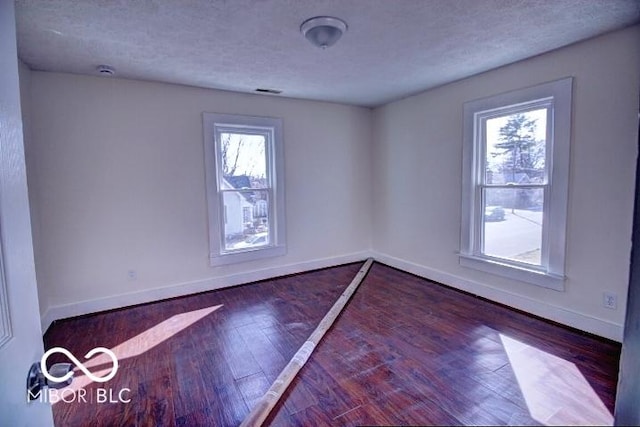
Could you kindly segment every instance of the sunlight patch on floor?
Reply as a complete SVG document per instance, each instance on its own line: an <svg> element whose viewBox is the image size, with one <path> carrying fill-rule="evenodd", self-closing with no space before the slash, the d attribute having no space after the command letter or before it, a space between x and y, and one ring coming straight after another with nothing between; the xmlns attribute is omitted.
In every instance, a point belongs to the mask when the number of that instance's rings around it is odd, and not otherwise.
<svg viewBox="0 0 640 427"><path fill-rule="evenodd" d="M523 396L533 419L545 425L613 425L613 417L602 401L579 370L575 364L504 335L500 334L501 340Z"/></svg>
<svg viewBox="0 0 640 427"><path fill-rule="evenodd" d="M115 354L119 361L142 354L165 341L211 313L222 307L222 305L218 305L184 313L177 314L165 320L141 333L110 349ZM99 366L102 364L110 364L112 360L106 355L103 354L84 363L86 367Z"/></svg>
<svg viewBox="0 0 640 427"><path fill-rule="evenodd" d="M222 304L184 313L176 314L139 334L117 345L110 349L116 356L119 362L125 359L141 355L174 336L201 319L222 307ZM79 356L80 361L88 368L102 367L98 370L90 369L91 373L99 377L104 377L112 371L112 359L104 353L100 354L86 362ZM93 382L90 378L83 374L81 370L75 367L73 382L68 386L59 390L59 394L69 396L69 393L74 393L86 387ZM110 367L102 370L103 365ZM104 386L109 386L107 381Z"/></svg>

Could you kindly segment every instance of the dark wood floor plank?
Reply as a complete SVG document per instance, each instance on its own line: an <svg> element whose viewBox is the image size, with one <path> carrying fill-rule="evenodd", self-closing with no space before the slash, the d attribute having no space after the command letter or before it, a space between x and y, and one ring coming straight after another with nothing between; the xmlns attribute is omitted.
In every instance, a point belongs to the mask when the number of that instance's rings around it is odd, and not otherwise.
<svg viewBox="0 0 640 427"><path fill-rule="evenodd" d="M288 361L277 349L263 332L262 330L249 325L236 328L243 339L248 350L266 376L271 379L275 379L286 365Z"/></svg>
<svg viewBox="0 0 640 427"><path fill-rule="evenodd" d="M312 393L325 414L331 419L352 409L359 406L363 403L363 396L347 393L349 392L338 385L332 374L323 369L322 366L312 362L304 366L300 373L300 379L306 386L308 390ZM286 399L281 404L287 405Z"/></svg>
<svg viewBox="0 0 640 427"><path fill-rule="evenodd" d="M204 409L208 406L208 402L206 398L209 392L207 385L205 385L201 372L202 365L200 352L198 351L197 347L184 345L177 348L172 355L174 359L173 367L175 374L173 387L175 391L174 399L175 417L185 416ZM199 398L192 398L196 396Z"/></svg>
<svg viewBox="0 0 640 427"><path fill-rule="evenodd" d="M602 377L588 372L614 372L619 351L617 344L562 327L478 298L446 288L384 266L376 264L330 332L300 374L302 381L316 382L319 375L310 373L320 366L339 379L334 383L326 378L324 389L316 384L326 414L334 415L341 402L349 402L349 396L359 397L362 404L338 416L341 425L362 424L450 424L533 425L542 423L540 414L530 414L530 389L526 400L516 375L504 376L510 370L513 356L505 343L516 339L525 347L537 348L545 361L549 357L562 357L595 384L582 394L585 401L599 393L600 407L615 395L616 375ZM578 413L582 410L577 400L565 399L560 410L549 401L545 421L570 420L563 412ZM541 383L539 393L553 394L555 390ZM363 408L385 408L376 417ZM544 336L553 335L557 331L560 338L545 340ZM598 413L591 413L590 418L599 422ZM333 393L325 393L329 383ZM334 357L338 351L342 358Z"/></svg>
<svg viewBox="0 0 640 427"><path fill-rule="evenodd" d="M171 388L171 380L169 376L157 377L147 381L141 382L138 386L136 398L139 400L136 406L136 425L141 426L171 426L175 417L175 413L173 405L173 392ZM135 395L131 393L127 398L131 398Z"/></svg>
<svg viewBox="0 0 640 427"><path fill-rule="evenodd" d="M301 345L309 335L297 336L291 333L289 328L280 324L279 324L261 328L261 331L284 358L288 360L297 352Z"/></svg>
<svg viewBox="0 0 640 427"><path fill-rule="evenodd" d="M245 402L244 398L235 381L229 363L225 359L218 357L214 351L209 350L199 354L200 361L207 361L210 363L200 363L198 368L207 393L203 396L197 396L200 400L204 401L211 414L216 421L222 425L238 425L247 413L249 409Z"/></svg>
<svg viewBox="0 0 640 427"><path fill-rule="evenodd" d="M306 408L289 416L290 425L304 427L308 426L323 427L330 427L334 424L331 418L328 417L324 408L314 405Z"/></svg>
<svg viewBox="0 0 640 427"><path fill-rule="evenodd" d="M253 408L260 399L267 391L271 385L271 381L261 372L238 379L235 383L249 409Z"/></svg>
<svg viewBox="0 0 640 427"><path fill-rule="evenodd" d="M269 426L431 425L471 425L612 424L620 345L486 301L377 263L266 421ZM45 347L63 346L79 357L98 345L110 348L123 356L117 376L107 384L115 390L130 387L131 403L58 403L53 406L56 424L73 426L100 425L237 426L305 340L361 267L358 263L251 284L56 322L45 335ZM103 385L91 383L79 372L75 385L90 394ZM93 369L108 370L111 364L100 362ZM50 362L65 361L58 354Z"/></svg>
<svg viewBox="0 0 640 427"><path fill-rule="evenodd" d="M234 379L238 379L263 372L260 366L253 356L242 337L237 328L228 328L220 331L216 336L215 344L221 348L222 352L221 356L228 364L231 370Z"/></svg>
<svg viewBox="0 0 640 427"><path fill-rule="evenodd" d="M405 425L408 423L404 423L395 421L393 416L386 413L385 409L373 404L364 404L342 414L333 420L331 425L336 426L352 426L375 425Z"/></svg>
<svg viewBox="0 0 640 427"><path fill-rule="evenodd" d="M133 401L126 404L88 404L60 403L54 406L54 417L58 425L94 425L97 413L103 425L236 425L247 414L259 388L265 387L302 343L360 268L359 263L261 282L249 286L241 286L55 322L45 336L45 346L63 346L79 357L98 345L116 350L126 355L115 378L108 383L113 388L130 387ZM270 359L264 358L259 365L238 328L244 328L245 335L252 336L263 328L273 335L267 336L264 332L259 343L251 342L255 352L270 346L270 353L286 353L286 357L276 357L277 366L268 366ZM262 384L250 392L248 383L240 379L263 375ZM88 393L94 391L98 385L89 383L85 387ZM52 363L67 360L57 355L50 359ZM262 371L263 367L270 371L268 380Z"/></svg>
<svg viewBox="0 0 640 427"><path fill-rule="evenodd" d="M308 387L306 383L296 378L293 381L283 395L284 405L288 414L291 415L306 409L311 406L317 405L318 401L313 390Z"/></svg>

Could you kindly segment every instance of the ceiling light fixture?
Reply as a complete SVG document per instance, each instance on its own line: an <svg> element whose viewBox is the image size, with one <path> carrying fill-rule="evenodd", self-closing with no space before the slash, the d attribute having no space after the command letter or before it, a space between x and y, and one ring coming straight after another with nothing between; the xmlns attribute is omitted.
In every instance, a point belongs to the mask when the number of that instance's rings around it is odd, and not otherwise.
<svg viewBox="0 0 640 427"><path fill-rule="evenodd" d="M325 49L335 44L347 30L347 24L338 18L326 16L317 16L309 19L302 23L300 30L305 37L314 45L320 48Z"/></svg>

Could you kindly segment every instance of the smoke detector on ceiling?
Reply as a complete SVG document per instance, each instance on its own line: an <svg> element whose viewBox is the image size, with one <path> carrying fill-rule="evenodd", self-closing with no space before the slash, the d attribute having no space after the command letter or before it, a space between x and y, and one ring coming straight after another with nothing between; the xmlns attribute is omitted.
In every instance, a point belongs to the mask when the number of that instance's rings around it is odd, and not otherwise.
<svg viewBox="0 0 640 427"><path fill-rule="evenodd" d="M314 45L320 48L325 49L335 44L347 30L347 25L345 22L338 18L326 16L320 16L311 18L302 23L300 30L305 37Z"/></svg>
<svg viewBox="0 0 640 427"><path fill-rule="evenodd" d="M106 65L100 65L96 67L97 72L101 75L104 75L111 76L115 74L115 70L113 67Z"/></svg>

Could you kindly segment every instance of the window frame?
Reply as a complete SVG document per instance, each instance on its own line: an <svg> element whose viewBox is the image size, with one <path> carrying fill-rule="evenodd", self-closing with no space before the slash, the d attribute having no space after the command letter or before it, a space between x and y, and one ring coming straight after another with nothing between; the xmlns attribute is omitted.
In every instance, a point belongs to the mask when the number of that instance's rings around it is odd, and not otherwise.
<svg viewBox="0 0 640 427"><path fill-rule="evenodd" d="M564 290L567 207L568 203L572 95L573 77L569 77L534 86L464 103L462 216L459 261L462 266L560 291ZM547 141L545 156L546 179L545 184L487 185L484 181L486 134L484 127L488 119L534 110L547 107ZM484 188L544 188L541 260L540 266L487 255L482 251L484 211L483 194Z"/></svg>
<svg viewBox="0 0 640 427"><path fill-rule="evenodd" d="M286 254L284 157L283 148L283 121L279 118L212 113L204 112L203 117L203 129L205 153L205 167L209 230L210 266L217 266L245 262L268 257L280 256ZM267 187L243 190L237 189L222 189L222 154L220 137L221 133L235 133L261 135L265 137L265 154L267 173ZM259 191L268 193L267 217L269 222L269 243L263 246L229 250L225 248L225 225L227 221L224 194L228 192L240 193Z"/></svg>

